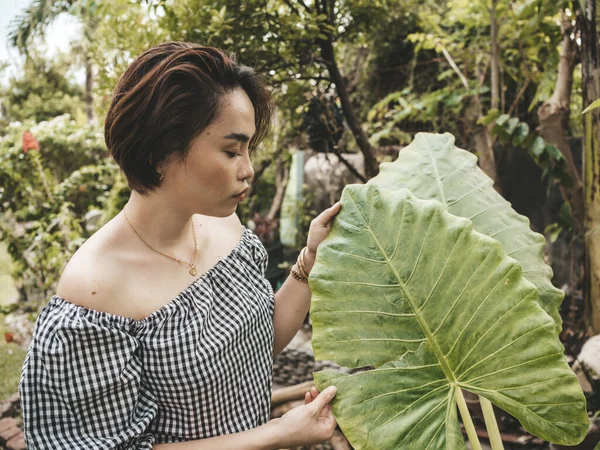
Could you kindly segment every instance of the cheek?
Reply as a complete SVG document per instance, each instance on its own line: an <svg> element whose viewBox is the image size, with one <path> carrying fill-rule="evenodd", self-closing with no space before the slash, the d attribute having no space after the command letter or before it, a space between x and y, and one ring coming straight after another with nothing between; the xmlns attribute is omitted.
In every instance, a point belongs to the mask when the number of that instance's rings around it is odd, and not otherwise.
<svg viewBox="0 0 600 450"><path fill-rule="evenodd" d="M188 168L188 182L191 177L196 185L200 184L204 189L213 191L218 190L222 190L223 186L227 185L230 181L231 177L236 173L232 163L229 167L225 164L219 164L212 161L205 161L196 165L195 165L193 171Z"/></svg>

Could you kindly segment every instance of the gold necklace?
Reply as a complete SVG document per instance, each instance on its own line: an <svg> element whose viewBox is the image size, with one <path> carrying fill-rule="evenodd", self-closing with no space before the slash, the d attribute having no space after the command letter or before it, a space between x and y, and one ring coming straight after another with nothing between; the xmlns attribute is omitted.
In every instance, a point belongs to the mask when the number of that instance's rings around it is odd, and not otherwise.
<svg viewBox="0 0 600 450"><path fill-rule="evenodd" d="M197 247L195 231L194 223L192 217L192 231L194 242L194 252L193 257L191 263L174 258L159 251L155 249L146 242L139 234L135 229L127 217L124 208L123 210L124 216L132 229L142 242L152 250L177 262L183 265L191 267L189 271L190 275L196 276L197 272L195 265Z"/></svg>

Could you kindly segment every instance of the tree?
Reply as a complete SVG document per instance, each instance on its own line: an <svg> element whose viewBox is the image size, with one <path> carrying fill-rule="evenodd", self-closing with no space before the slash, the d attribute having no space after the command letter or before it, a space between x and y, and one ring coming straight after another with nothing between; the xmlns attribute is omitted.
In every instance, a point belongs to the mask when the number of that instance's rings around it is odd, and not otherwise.
<svg viewBox="0 0 600 450"><path fill-rule="evenodd" d="M600 332L600 110L596 108L585 114L584 127L584 152L585 170L584 177L585 203L586 269L586 297L588 302L589 320L591 327L596 333ZM583 86L583 104L587 107L600 98L600 51L598 11L596 0L585 0L579 22L581 33L581 42Z"/></svg>
<svg viewBox="0 0 600 450"><path fill-rule="evenodd" d="M540 136L547 142L560 150L566 161L568 183L562 183L560 187L563 198L571 207L574 229L575 233L581 233L583 229L584 216L583 187L580 174L575 165L568 139L569 123L571 111L571 98L573 83L574 70L577 63L577 46L571 35L573 31L571 20L564 11L562 17L562 30L563 34L560 58L558 65L555 90L552 96L542 104L538 110L538 115L540 123L539 130Z"/></svg>
<svg viewBox="0 0 600 450"><path fill-rule="evenodd" d="M278 88L288 92L290 85L300 84L307 94L325 84L334 89L340 101L345 118L360 150L364 154L367 176L371 177L379 171L375 153L361 125L361 121L349 96L345 77L341 70L337 55L340 46L362 44L388 23L392 10L405 10L396 2L374 2L363 0L338 1L334 0L318 0L310 3L303 0L257 0L240 3L233 0L219 0L208 4L200 0L186 0L172 4L165 1L152 2L153 7L164 12L161 23L173 38L208 43L224 48L234 50L242 62L253 65L270 78L270 82ZM305 97L301 96L296 107L305 102Z"/></svg>
<svg viewBox="0 0 600 450"><path fill-rule="evenodd" d="M76 118L84 115L85 105L83 101L84 92L80 87L68 81L67 74L71 66L67 59L69 55L59 55L51 60L46 59L32 51L25 62L21 75L10 79L8 85L0 90L0 102L2 109L2 116L0 120L0 129L5 129L8 123L17 121L23 122L29 118L39 122L67 113Z"/></svg>
<svg viewBox="0 0 600 450"><path fill-rule="evenodd" d="M11 44L27 55L32 45L35 36L43 36L45 28L62 13L68 13L80 20L83 26L81 40L74 47L80 54L84 64L86 74L85 91L86 114L89 122L94 121L93 97L92 93L93 87L93 68L91 55L89 51L90 44L93 40L99 19L97 13L98 6L95 0L34 0L24 12L13 21L9 37Z"/></svg>

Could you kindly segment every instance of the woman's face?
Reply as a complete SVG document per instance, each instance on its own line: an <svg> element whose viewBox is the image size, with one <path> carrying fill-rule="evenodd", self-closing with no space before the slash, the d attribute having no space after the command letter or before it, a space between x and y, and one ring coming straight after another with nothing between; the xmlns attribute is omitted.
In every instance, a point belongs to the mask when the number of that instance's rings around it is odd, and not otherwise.
<svg viewBox="0 0 600 450"><path fill-rule="evenodd" d="M251 101L243 89L238 89L225 95L215 120L196 138L191 143L189 152L185 160L181 163L176 159L166 164L163 170L165 176L159 189L168 195L191 213L217 217L227 217L234 213L241 199L232 197L250 186L254 173L248 151L248 144L255 132L255 112Z"/></svg>

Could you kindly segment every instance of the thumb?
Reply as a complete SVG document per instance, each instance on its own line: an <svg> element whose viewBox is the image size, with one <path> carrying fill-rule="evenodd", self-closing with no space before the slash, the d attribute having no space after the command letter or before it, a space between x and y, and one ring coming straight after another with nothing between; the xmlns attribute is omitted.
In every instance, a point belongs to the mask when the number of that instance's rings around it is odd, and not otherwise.
<svg viewBox="0 0 600 450"><path fill-rule="evenodd" d="M311 405L316 412L320 412L328 404L329 404L334 397L338 389L334 386L330 386L322 392L312 401Z"/></svg>

